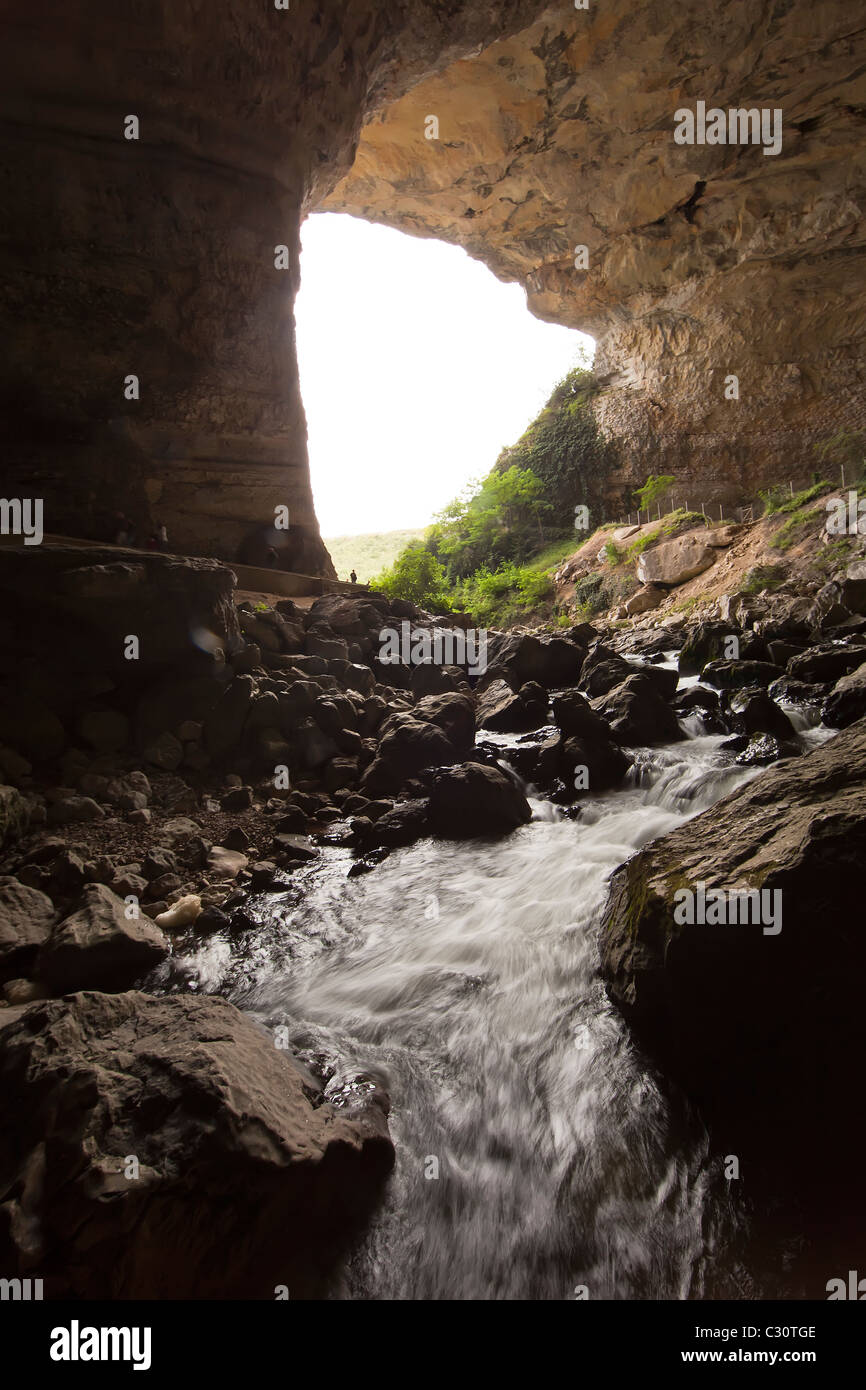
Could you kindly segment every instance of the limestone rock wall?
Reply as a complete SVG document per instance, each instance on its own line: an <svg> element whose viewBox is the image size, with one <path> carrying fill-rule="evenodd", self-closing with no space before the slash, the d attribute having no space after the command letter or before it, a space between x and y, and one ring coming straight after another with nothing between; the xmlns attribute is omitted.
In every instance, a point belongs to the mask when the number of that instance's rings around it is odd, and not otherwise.
<svg viewBox="0 0 866 1390"><path fill-rule="evenodd" d="M117 510L125 510L142 531L163 520L177 549L256 561L266 543L261 534L280 504L290 509L286 567L333 574L319 534L312 497L294 346L293 299L298 286L299 221L349 166L363 115L434 68L532 20L543 7L535 0L509 0L494 7L456 0L432 5L413 0L345 5L337 0L293 0L288 10L236 0L226 5L140 0L121 6L109 0L51 0L39 9L15 0L4 8L4 42L0 70L6 116L0 132L5 231L0 246L0 413L3 421L4 495L44 498L46 531L110 538ZM125 400L124 381L130 373L140 377L140 400ZM138 141L124 138L125 117L133 113L141 121ZM289 269L274 267L276 245L288 247Z"/></svg>
<svg viewBox="0 0 866 1390"><path fill-rule="evenodd" d="M6 230L0 242L0 384L6 496L43 496L46 530L108 538L121 508L143 529L164 520L176 548L256 561L277 505L290 507L286 567L330 573L314 510L293 343L300 220L312 208L340 209L461 244L504 278L524 282L533 312L598 337L599 423L620 441L621 466L609 477L607 504L615 508L650 469L664 468L707 500L751 490L771 478L811 475L813 440L866 423L863 357L864 39L848 0L686 0L675 8L658 0L590 0L588 11L531 0L392 0L388 3L294 0L286 12L265 4L173 5L167 0L51 0L39 9L11 0L0 67L7 116L0 130ZM698 101L783 108L784 150L775 158L752 146L676 145L673 112ZM138 141L124 139L124 119L132 113L141 121ZM738 375L740 401L724 401L723 380ZM589 247L588 270L572 265L575 245ZM423 138L428 114L440 119L439 140ZM124 381L139 376L140 400L125 400ZM288 247L288 269L273 268L277 245Z"/></svg>
<svg viewBox="0 0 866 1390"><path fill-rule="evenodd" d="M531 309L542 318L582 329L597 338L596 374L605 388L596 407L600 424L620 442L621 467L608 479L608 505L616 509L651 470L674 473L689 500L734 499L774 480L809 479L817 464L812 445L834 431L866 427L863 348L866 167L865 36L847 3L689 0L679 5L608 0L582 11L555 4L531 27L430 78L368 122L352 169L323 205L461 244L502 278L524 284ZM703 100L707 106L782 108L782 151L773 157L754 145L675 144L675 111ZM424 120L431 113L439 118L439 140L424 139ZM574 269L574 247L588 247L588 270ZM739 400L725 400L725 377L739 378Z"/></svg>

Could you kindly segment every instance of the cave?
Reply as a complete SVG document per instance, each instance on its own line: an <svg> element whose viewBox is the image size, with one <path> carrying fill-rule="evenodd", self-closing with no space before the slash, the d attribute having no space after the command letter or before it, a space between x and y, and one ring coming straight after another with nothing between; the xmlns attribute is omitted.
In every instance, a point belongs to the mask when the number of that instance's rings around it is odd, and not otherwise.
<svg viewBox="0 0 866 1390"><path fill-rule="evenodd" d="M749 1304L750 1320L776 1325L776 1301L837 1298L862 1246L863 858L866 853L866 508L863 220L866 35L843 0L604 0L353 0L235 3L81 0L39 9L10 0L3 53L5 212L0 400L5 432L0 571L0 1296L68 1301L220 1302L336 1301L564 1301ZM591 412L592 465L579 454L556 556L512 568L523 607L468 608L473 589L341 583L319 529L295 346L303 222L331 211L455 245L524 292L532 314L594 338L591 390L568 380L556 410ZM859 476L818 478L832 436L854 441ZM692 884L727 910L674 921L670 901ZM737 914L741 894L785 894L784 916ZM192 1345L249 1359L250 1337L211 1334ZM167 524L171 542L150 555L128 541L127 517L141 536ZM662 516L663 487L674 481L685 504ZM495 580L484 556L459 578Z"/></svg>
<svg viewBox="0 0 866 1390"><path fill-rule="evenodd" d="M292 564L308 573L332 573L315 514L294 351L293 300L299 284L299 223L312 209L342 210L410 232L458 243L503 279L523 283L532 312L596 337L597 418L617 450L601 503L613 514L651 471L671 471L707 503L743 501L768 483L809 480L819 439L864 425L861 183L863 171L861 41L842 3L699 4L612 3L580 9L516 0L498 5L397 3L387 9L326 3L201 15L178 14L168 4L138 3L121 15L106 2L62 6L48 47L25 7L13 5L3 81L9 115L3 132L9 233L3 243L5 321L0 376L7 435L6 492L44 497L46 532L107 540L118 510L146 529L167 513L178 550L232 560L249 551L278 506L289 506L293 525ZM782 149L769 160L760 144L678 144L676 112L698 103L782 111ZM140 379L138 400L124 397L129 373Z"/></svg>

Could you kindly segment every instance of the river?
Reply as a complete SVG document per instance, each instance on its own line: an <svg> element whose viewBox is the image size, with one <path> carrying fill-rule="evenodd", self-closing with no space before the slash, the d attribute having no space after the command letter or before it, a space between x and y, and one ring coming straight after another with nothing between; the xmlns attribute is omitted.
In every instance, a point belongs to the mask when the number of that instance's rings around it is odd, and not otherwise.
<svg viewBox="0 0 866 1390"><path fill-rule="evenodd" d="M268 1027L287 1025L293 1049L327 1082L327 1096L346 1105L376 1085L389 1091L397 1163L384 1205L334 1296L361 1299L669 1299L774 1295L730 1252L748 1245L748 1216L699 1122L681 1100L661 1089L605 995L598 971L597 930L611 872L644 844L680 825L759 773L737 767L693 715L684 724L687 742L636 751L627 788L584 803L578 820L566 819L552 803L531 797L533 821L503 840L425 841L395 852L367 876L348 879L349 850L327 847L318 862L294 874L290 890L253 897L250 911L261 925L233 942L215 936L181 962L194 987L223 994ZM805 715L798 720L804 741L824 737ZM513 739L501 736L503 757Z"/></svg>

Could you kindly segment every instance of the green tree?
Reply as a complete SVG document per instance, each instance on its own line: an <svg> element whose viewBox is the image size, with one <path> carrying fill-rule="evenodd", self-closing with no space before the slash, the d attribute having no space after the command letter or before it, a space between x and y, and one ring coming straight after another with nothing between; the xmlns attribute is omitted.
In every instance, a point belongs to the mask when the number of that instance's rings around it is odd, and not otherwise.
<svg viewBox="0 0 866 1390"><path fill-rule="evenodd" d="M415 603L421 607L427 608L447 606L445 571L437 558L420 542L416 541L409 544L400 554L392 565L371 582L371 588L391 598L401 598Z"/></svg>

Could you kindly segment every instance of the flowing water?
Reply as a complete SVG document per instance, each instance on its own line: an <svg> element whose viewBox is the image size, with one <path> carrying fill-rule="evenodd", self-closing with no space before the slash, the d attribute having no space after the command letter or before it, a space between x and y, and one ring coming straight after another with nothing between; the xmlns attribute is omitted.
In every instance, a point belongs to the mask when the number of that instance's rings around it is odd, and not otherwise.
<svg viewBox="0 0 866 1390"><path fill-rule="evenodd" d="M291 890L252 899L261 927L230 943L217 936L182 962L196 988L219 991L268 1026L288 1025L292 1047L328 1082L327 1095L339 1106L380 1085L392 1096L390 1126L399 1157L383 1208L335 1294L348 1298L481 1299L666 1298L738 1295L724 1251L741 1236L744 1217L699 1124L684 1105L664 1094L605 995L598 971L597 930L612 870L647 842L678 826L757 774L736 766L692 717L687 743L636 752L628 788L583 804L578 820L568 820L549 801L533 800L533 821L507 838L456 843L426 840L396 852L365 877L348 879L349 851L330 847L314 865L294 875Z"/></svg>

